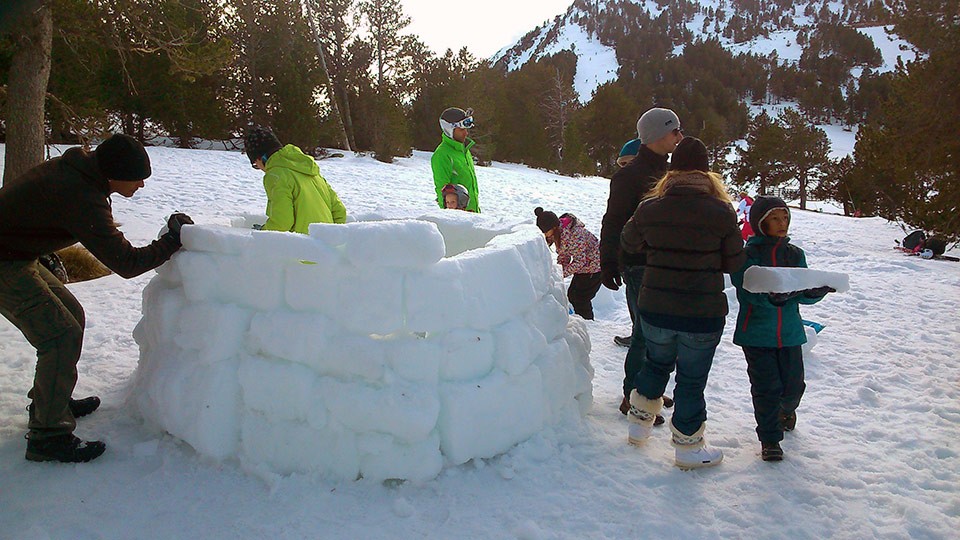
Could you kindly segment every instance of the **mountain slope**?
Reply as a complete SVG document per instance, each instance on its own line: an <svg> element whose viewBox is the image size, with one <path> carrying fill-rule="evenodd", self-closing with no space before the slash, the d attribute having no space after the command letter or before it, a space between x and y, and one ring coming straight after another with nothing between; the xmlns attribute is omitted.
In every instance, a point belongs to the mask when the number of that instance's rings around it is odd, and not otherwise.
<svg viewBox="0 0 960 540"><path fill-rule="evenodd" d="M877 2L850 0L839 2L812 1L712 0L661 2L650 0L575 0L565 13L530 31L515 44L500 51L490 62L509 71L562 51L572 51L578 58L574 87L583 103L588 101L596 87L637 70L637 60L683 54L686 45L700 41L715 40L732 55L749 54L764 58L772 66L795 66L802 70L822 72L833 67L822 65L843 57L846 76L831 82L843 84L857 81L865 70L880 73L891 71L900 59L905 63L914 59L916 54L910 44L887 33L890 17Z"/></svg>

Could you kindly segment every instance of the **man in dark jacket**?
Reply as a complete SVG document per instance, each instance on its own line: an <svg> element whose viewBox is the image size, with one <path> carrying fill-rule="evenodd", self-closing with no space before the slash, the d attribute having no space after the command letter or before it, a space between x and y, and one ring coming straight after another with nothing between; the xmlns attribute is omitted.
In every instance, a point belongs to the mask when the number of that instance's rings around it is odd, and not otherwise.
<svg viewBox="0 0 960 540"><path fill-rule="evenodd" d="M653 108L644 113L637 122L638 135L641 145L635 159L628 165L616 172L611 180L606 212L602 221L600 244L602 284L612 290L618 290L621 285L626 284L626 299L633 326L629 349L625 361L623 387L624 397L620 406L621 413L627 414L629 407L629 399L636 373L640 371L645 353L645 346L641 326L637 321L636 303L642 285L645 262L645 255L641 253L633 254L623 252L620 247L620 236L624 226L646 194L666 172L668 155L672 152L683 137L679 119L671 109Z"/></svg>
<svg viewBox="0 0 960 540"><path fill-rule="evenodd" d="M109 196L114 192L130 198L151 174L150 160L142 144L128 136L119 133L107 139L90 154L79 148L70 148L63 155L36 166L0 189L0 312L17 327L36 349L38 358L34 384L28 395L30 399L26 459L37 461L87 462L103 453L106 445L99 441L83 441L73 435L77 417L92 412L99 404L99 397L73 400L71 396L77 381L77 365L81 352L85 321L82 306L60 281L36 261L38 257L79 242L104 264L123 278L131 278L160 266L181 247L180 234L182 225L193 223L187 215L174 213L167 221L168 231L146 247L134 248L124 237L113 220Z"/></svg>

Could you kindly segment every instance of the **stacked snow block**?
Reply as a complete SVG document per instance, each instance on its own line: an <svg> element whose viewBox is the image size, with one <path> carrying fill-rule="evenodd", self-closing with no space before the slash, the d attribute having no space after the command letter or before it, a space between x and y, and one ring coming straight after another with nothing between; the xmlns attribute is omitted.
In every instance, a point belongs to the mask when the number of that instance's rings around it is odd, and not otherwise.
<svg viewBox="0 0 960 540"><path fill-rule="evenodd" d="M247 469L260 474L315 473L338 479L431 479L446 466L498 455L549 427L578 421L592 404L592 370L589 363L590 342L582 319L569 317L561 276L539 230L528 224L503 230L467 213L442 212L423 219L355 222L343 225L312 224L309 235L191 225L183 230L184 249L161 268L143 292L143 316L134 333L141 351L132 398L145 419L190 444L197 452L220 460L237 459ZM441 229L458 245L452 249ZM468 240L483 242L469 249Z"/></svg>

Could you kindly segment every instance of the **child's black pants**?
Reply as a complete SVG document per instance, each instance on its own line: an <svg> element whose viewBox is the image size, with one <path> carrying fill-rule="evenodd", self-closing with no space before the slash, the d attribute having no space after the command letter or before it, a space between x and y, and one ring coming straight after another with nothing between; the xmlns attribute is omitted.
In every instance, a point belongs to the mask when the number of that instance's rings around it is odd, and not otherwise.
<svg viewBox="0 0 960 540"><path fill-rule="evenodd" d="M598 292L601 285L601 272L587 274L574 274L567 292L568 300L575 313L588 320L594 319L592 300Z"/></svg>
<svg viewBox="0 0 960 540"><path fill-rule="evenodd" d="M751 392L757 426L756 431L760 442L780 442L783 438L783 428L779 421L780 410L787 413L795 411L798 406L805 389L802 351L800 346L779 348L751 347L743 346L743 350L746 358L751 386Z"/></svg>

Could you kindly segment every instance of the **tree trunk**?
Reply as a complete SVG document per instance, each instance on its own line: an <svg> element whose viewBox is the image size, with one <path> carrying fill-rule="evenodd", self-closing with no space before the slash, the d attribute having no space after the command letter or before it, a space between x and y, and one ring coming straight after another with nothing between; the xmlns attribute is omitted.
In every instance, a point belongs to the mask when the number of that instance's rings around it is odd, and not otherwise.
<svg viewBox="0 0 960 540"><path fill-rule="evenodd" d="M335 87L326 64L326 57L312 5L312 0L304 0L304 4L309 24L314 35L315 42L318 56L322 70L327 81L326 85L333 115L337 125L341 141L342 148L349 151L353 150L349 141L339 106Z"/></svg>
<svg viewBox="0 0 960 540"><path fill-rule="evenodd" d="M23 31L14 35L15 49L10 68L7 89L6 132L6 147L3 182L17 177L44 160L45 129L44 124L44 106L51 65L52 35L52 16L49 6L45 4L24 19Z"/></svg>

